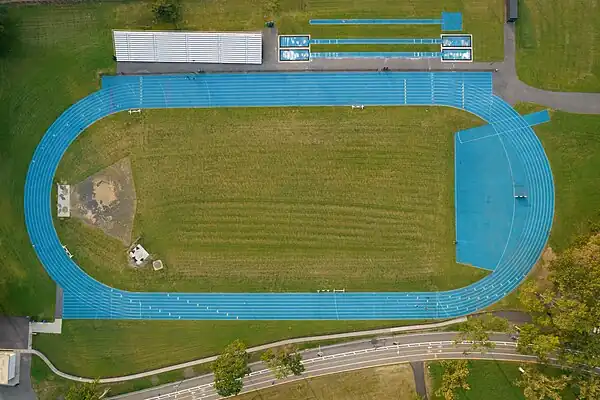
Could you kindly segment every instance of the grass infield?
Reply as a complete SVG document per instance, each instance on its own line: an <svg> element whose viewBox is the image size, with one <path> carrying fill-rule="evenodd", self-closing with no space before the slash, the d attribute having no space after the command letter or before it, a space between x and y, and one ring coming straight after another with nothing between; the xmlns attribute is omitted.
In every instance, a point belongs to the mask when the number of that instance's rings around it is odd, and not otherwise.
<svg viewBox="0 0 600 400"><path fill-rule="evenodd" d="M127 155L131 160L138 201L133 237L141 237L145 247L165 262L165 270L157 273L148 268L137 270L127 266L126 246L73 218L57 224L60 238L74 253L76 261L93 276L110 285L129 290L186 291L313 291L327 289L403 291L416 290L428 291L461 287L482 278L486 272L454 263L453 133L478 123L470 114L451 109L376 107L358 111L347 108L290 108L144 111L139 118L125 113L97 122L72 145L60 165L56 178L74 183Z"/></svg>

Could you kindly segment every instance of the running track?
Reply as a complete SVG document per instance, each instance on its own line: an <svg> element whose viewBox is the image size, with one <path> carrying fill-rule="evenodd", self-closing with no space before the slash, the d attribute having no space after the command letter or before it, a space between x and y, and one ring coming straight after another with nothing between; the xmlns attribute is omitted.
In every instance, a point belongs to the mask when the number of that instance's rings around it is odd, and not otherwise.
<svg viewBox="0 0 600 400"><path fill-rule="evenodd" d="M549 164L540 142L527 122L507 103L492 93L492 77L490 73L460 72L414 73L287 73L182 75L175 76L116 77L106 80L103 88L70 107L50 127L35 151L27 176L25 188L25 213L27 230L37 255L49 274L64 290L64 319L188 319L257 320L312 319L423 319L456 317L477 311L501 299L523 280L540 256L548 237L554 210L554 188ZM434 105L455 107L471 112L491 124L499 135L518 151L526 176L528 203L522 226L512 247L504 253L495 270L485 278L467 287L445 292L317 293L142 293L123 291L106 286L86 274L65 254L53 225L51 193L55 171L67 147L89 125L110 114L134 108L149 108L251 106L348 106L353 104L374 105Z"/></svg>

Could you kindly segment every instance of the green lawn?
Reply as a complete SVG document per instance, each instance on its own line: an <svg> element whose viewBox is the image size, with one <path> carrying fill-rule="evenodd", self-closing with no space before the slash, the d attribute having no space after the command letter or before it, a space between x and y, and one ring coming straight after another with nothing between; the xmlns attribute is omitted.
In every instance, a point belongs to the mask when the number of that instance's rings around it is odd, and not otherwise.
<svg viewBox="0 0 600 400"><path fill-rule="evenodd" d="M36 356L32 356L31 373L31 378L32 386L37 396L38 400L55 400L65 393L71 382L54 374L40 358Z"/></svg>
<svg viewBox="0 0 600 400"><path fill-rule="evenodd" d="M70 248L79 264L96 278L112 286L132 290L181 291L310 291L339 288L350 290L435 290L461 287L484 277L484 271L454 263L453 150L452 133L479 123L473 116L453 109L374 107L357 112L347 108L299 108L188 110L146 110L139 119L124 113L102 120L89 129L69 148L56 175L60 181L77 182L126 156L131 160L138 200L133 237L139 237L146 248L165 262L166 268L158 274L149 268L137 270L127 266L126 245L73 218L56 225L62 242Z"/></svg>
<svg viewBox="0 0 600 400"><path fill-rule="evenodd" d="M307 399L318 400L328 400L332 399L347 400L393 399L398 400L414 400L415 388L412 370L409 364L398 364L323 376L275 386L241 395L234 398L241 400L303 400ZM32 383L39 400L55 400L68 389L73 382L56 377L39 358L34 357L32 367ZM187 376L185 372L175 370L175 373L163 374L150 378L131 381L113 385L101 385L101 391L106 387L110 387L109 395L116 395L183 379Z"/></svg>
<svg viewBox="0 0 600 400"><path fill-rule="evenodd" d="M416 395L412 370L409 364L394 365L371 368L313 378L256 391L234 397L239 400L304 400L308 399L315 400L382 400L386 399L403 400L414 400Z"/></svg>
<svg viewBox="0 0 600 400"><path fill-rule="evenodd" d="M34 337L34 347L44 353L61 371L87 377L106 377L135 373L218 354L226 345L238 338L244 341L249 347L293 337L304 337L319 334L346 332L415 324L425 321L258 321L253 322L233 321L99 321L69 320L63 322L63 333L59 335L39 334Z"/></svg>
<svg viewBox="0 0 600 400"><path fill-rule="evenodd" d="M119 394L128 393L183 380L195 376L210 373L210 364L201 364L201 365L173 371L138 379L107 385L100 385L100 391L110 388L109 395L114 396ZM33 388L36 393L38 400L55 400L61 398L71 385L78 384L75 382L61 378L54 374L50 369L39 357L33 356L31 374Z"/></svg>
<svg viewBox="0 0 600 400"><path fill-rule="evenodd" d="M468 378L468 383L471 389L467 391L461 389L458 393L456 400L525 400L522 389L516 386L515 382L519 379L520 373L518 369L519 363L493 361L471 360L469 363L470 374ZM441 400L444 398L433 395L439 387L443 373L443 366L438 362L428 362L427 364L431 381L430 400ZM566 391L562 395L564 400L570 400L575 398L572 392ZM551 368L549 372L558 374L559 370Z"/></svg>
<svg viewBox="0 0 600 400"><path fill-rule="evenodd" d="M598 38L600 34L600 1L523 0L519 2L519 19L517 23L517 67L519 78L526 83L542 89L591 92L600 92L600 46L598 46Z"/></svg>

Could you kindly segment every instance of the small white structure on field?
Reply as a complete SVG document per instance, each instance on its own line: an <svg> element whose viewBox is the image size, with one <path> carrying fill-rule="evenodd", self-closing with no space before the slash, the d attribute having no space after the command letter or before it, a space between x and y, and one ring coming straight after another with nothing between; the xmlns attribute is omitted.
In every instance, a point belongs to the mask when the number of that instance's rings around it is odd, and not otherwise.
<svg viewBox="0 0 600 400"><path fill-rule="evenodd" d="M18 356L15 352L9 351L2 351L0 354L0 385L15 386L19 383L18 368L19 361Z"/></svg>
<svg viewBox="0 0 600 400"><path fill-rule="evenodd" d="M138 244L132 248L129 253L131 260L138 266L142 265L148 258L149 257L149 253L139 244Z"/></svg>
<svg viewBox="0 0 600 400"><path fill-rule="evenodd" d="M154 270L157 271L162 270L164 267L162 260L154 260L152 264Z"/></svg>
<svg viewBox="0 0 600 400"><path fill-rule="evenodd" d="M70 189L70 185L57 184L58 188L57 193L57 198L58 218L66 218L70 217L71 213L70 195L71 191Z"/></svg>

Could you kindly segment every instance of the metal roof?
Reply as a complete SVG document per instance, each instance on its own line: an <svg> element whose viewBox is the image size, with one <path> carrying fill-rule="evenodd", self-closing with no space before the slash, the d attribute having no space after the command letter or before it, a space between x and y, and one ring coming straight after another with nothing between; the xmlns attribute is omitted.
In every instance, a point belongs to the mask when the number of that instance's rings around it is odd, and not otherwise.
<svg viewBox="0 0 600 400"><path fill-rule="evenodd" d="M8 385L10 381L14 379L16 375L16 354L13 352L0 352L0 385Z"/></svg>
<svg viewBox="0 0 600 400"><path fill-rule="evenodd" d="M113 30L115 53L117 61L148 62L203 63L246 64L262 64L262 32L179 32L157 31L125 31Z"/></svg>
<svg viewBox="0 0 600 400"><path fill-rule="evenodd" d="M507 18L510 20L516 20L518 17L518 0L507 0Z"/></svg>

